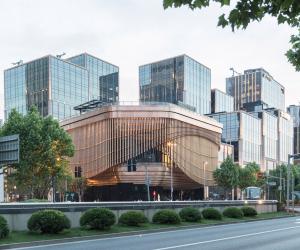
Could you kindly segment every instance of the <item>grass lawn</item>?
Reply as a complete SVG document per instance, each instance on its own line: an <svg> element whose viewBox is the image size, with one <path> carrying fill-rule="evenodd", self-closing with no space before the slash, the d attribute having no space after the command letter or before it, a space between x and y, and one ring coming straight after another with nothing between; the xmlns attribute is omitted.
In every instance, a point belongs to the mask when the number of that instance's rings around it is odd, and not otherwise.
<svg viewBox="0 0 300 250"><path fill-rule="evenodd" d="M260 214L253 218L249 218L245 217L241 219L233 219L225 217L221 220L207 220L203 219L198 223L191 223L183 222L179 225L168 225L152 224L148 223L143 225L139 227L131 227L119 225L115 225L110 228L112 229L101 231L90 230L86 230L79 228L75 228L67 230L59 234L52 235L46 234L42 234L34 233L26 231L15 231L11 232L7 238L0 240L0 245L5 244L28 242L46 240L50 240L68 238L75 237L90 236L94 236L106 234L119 233L124 233L134 231L144 231L174 227L178 228L186 226L199 226L224 224L228 223L237 222L251 221L261 219L268 219L285 216L292 216L284 212L275 212L273 213L266 213Z"/></svg>

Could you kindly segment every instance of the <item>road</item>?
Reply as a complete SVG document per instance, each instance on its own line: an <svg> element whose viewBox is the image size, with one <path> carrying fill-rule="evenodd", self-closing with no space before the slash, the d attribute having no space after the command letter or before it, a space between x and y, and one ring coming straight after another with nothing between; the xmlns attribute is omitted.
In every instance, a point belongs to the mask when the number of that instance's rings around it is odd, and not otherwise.
<svg viewBox="0 0 300 250"><path fill-rule="evenodd" d="M160 250L183 249L192 250L196 249L213 250L240 250L244 249L259 250L295 250L300 249L300 217L294 217L290 218L278 219L262 221L215 226L202 228L184 229L173 231L137 235L133 236L128 236L87 240L77 242L65 243L43 246L27 247L18 249L35 250L64 250L68 249L77 250L130 250Z"/></svg>

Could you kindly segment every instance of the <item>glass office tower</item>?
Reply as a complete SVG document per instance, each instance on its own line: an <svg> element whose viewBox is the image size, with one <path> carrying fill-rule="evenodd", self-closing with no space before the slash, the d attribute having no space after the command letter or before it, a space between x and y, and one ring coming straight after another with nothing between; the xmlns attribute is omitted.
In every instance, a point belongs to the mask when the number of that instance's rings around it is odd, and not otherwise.
<svg viewBox="0 0 300 250"><path fill-rule="evenodd" d="M119 90L119 73L117 72L106 75L100 76L99 81L99 100L107 103L108 102L116 102L118 101L119 93L118 88Z"/></svg>
<svg viewBox="0 0 300 250"><path fill-rule="evenodd" d="M88 70L89 82L89 100L93 100L95 99L100 100L106 102L113 102L118 101L119 93L119 67L112 64L104 61L98 58L87 53L85 53L66 59L69 61L85 68Z"/></svg>
<svg viewBox="0 0 300 250"><path fill-rule="evenodd" d="M277 164L287 164L288 162L288 154L292 154L294 151L293 143L294 135L293 124L293 120L291 116L287 113L283 111L274 109L268 109L267 112L277 117L277 124L278 130L277 139L278 137L277 146Z"/></svg>
<svg viewBox="0 0 300 250"><path fill-rule="evenodd" d="M89 67L84 67L79 63L75 64L70 61L49 55L21 65L8 69L4 71L5 109L5 117L7 118L12 109L16 109L20 113L25 114L29 108L33 105L37 107L42 116L52 115L55 118L61 120L79 113L72 108L90 100L96 96L100 97L100 76L98 76L97 89L94 88L96 80L91 77L98 68L98 58L96 63L87 59ZM104 62L101 66L105 68L104 72L110 72L116 69L109 64ZM108 79L105 84L109 86ZM118 88L114 82L112 85Z"/></svg>
<svg viewBox="0 0 300 250"><path fill-rule="evenodd" d="M144 65L139 67L140 100L147 102L167 102L176 104L187 108L201 114L206 114L210 113L211 93L210 95L211 87L211 70L207 67L203 65L186 55L183 55L167 59L149 64Z"/></svg>
<svg viewBox="0 0 300 250"><path fill-rule="evenodd" d="M233 97L217 89L213 89L211 92L211 113L226 112L233 112L234 110L234 102Z"/></svg>
<svg viewBox="0 0 300 250"><path fill-rule="evenodd" d="M254 116L248 113L241 111L226 113L219 113L208 115L223 124L223 128L221 140L223 142L234 146L234 161L242 166L248 164L246 163L255 162L259 164L261 160L261 120Z"/></svg>
<svg viewBox="0 0 300 250"><path fill-rule="evenodd" d="M296 154L300 153L300 106L298 105L290 105L287 109L287 111L291 116L293 119L294 139L294 154ZM298 163L300 160L298 159L297 160Z"/></svg>
<svg viewBox="0 0 300 250"><path fill-rule="evenodd" d="M277 158L278 146L278 117L273 114L266 111L258 111L260 112L256 112L252 113L252 114L261 119L261 133L262 131L261 138L262 142L261 155L261 160L260 167L261 165L261 170L264 171L275 169L278 164Z"/></svg>
<svg viewBox="0 0 300 250"><path fill-rule="evenodd" d="M293 146L294 131L293 130L293 120L290 116L290 115L282 111L278 110L274 112L277 115L278 119L278 132L279 130L278 137L279 138L278 145L278 149L279 153L278 156L278 160L280 163L287 164L288 162L288 156L289 154L293 154L294 151Z"/></svg>
<svg viewBox="0 0 300 250"><path fill-rule="evenodd" d="M291 105L287 108L287 112L291 115L292 119L293 117L294 127L296 127L300 126L300 106L298 105Z"/></svg>
<svg viewBox="0 0 300 250"><path fill-rule="evenodd" d="M230 77L226 79L226 93L234 97L234 109L239 110L243 108L244 104L255 102L259 102L265 105L269 108L273 108L283 110L285 110L285 88L275 80L273 78L267 71L262 68L254 69L245 70L243 74L238 75Z"/></svg>

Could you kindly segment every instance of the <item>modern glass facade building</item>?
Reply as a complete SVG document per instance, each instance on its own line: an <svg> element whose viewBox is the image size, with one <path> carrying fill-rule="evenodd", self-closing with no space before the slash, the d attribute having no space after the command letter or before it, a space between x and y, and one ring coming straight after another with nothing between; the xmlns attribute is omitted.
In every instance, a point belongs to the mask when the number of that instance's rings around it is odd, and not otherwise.
<svg viewBox="0 0 300 250"><path fill-rule="evenodd" d="M290 105L289 107L288 105L287 111L291 116L293 119L294 125L292 126L296 127L299 127L300 125L300 105Z"/></svg>
<svg viewBox="0 0 300 250"><path fill-rule="evenodd" d="M101 100L104 102L113 102L118 101L119 93L119 67L112 64L104 61L98 58L87 53L85 53L66 59L69 61L85 68L88 70L89 83L88 87L89 91L89 100L98 99L96 100Z"/></svg>
<svg viewBox="0 0 300 250"><path fill-rule="evenodd" d="M233 112L234 110L234 102L233 97L217 89L213 89L211 92L211 113L228 112Z"/></svg>
<svg viewBox="0 0 300 250"><path fill-rule="evenodd" d="M260 165L262 171L266 171L270 170L275 169L278 164L278 158L277 154L278 150L278 119L275 115L270 113L266 111L262 111L258 112L254 112L253 115L254 115L261 119L261 133L262 131L261 138L262 142L261 155L261 161Z"/></svg>
<svg viewBox="0 0 300 250"><path fill-rule="evenodd" d="M293 124L293 120L291 116L287 113L283 111L274 109L267 109L265 111L271 114L277 118L277 139L278 137L277 144L277 163L278 165L283 164L287 164L288 162L288 155L293 153L294 151L293 143L294 135Z"/></svg>
<svg viewBox="0 0 300 250"><path fill-rule="evenodd" d="M98 66L100 59L90 60L87 59L88 64L73 63L72 60L65 60L49 55L21 65L5 70L4 75L5 117L7 118L12 109L16 109L20 113L25 114L30 107L35 105L43 116L51 115L55 118L61 120L79 113L73 109L75 106L88 101L96 96L100 97L100 74L98 77L98 83L92 76L98 72ZM116 67L103 61L101 67L106 68L101 71L108 74L115 73ZM117 84L111 83L117 89L118 80ZM103 96L104 100L110 99ZM77 60L84 58L79 56ZM109 78L105 84L108 85ZM101 93L107 94L107 92L103 91Z"/></svg>
<svg viewBox="0 0 300 250"><path fill-rule="evenodd" d="M242 111L236 111L238 112L225 113L221 113L211 114L210 116L222 124L223 124L222 138L222 142L229 144L234 146L234 161L243 166L244 165L251 162L255 162L259 164L261 160L261 120L250 114Z"/></svg>
<svg viewBox="0 0 300 250"><path fill-rule="evenodd" d="M99 100L106 103L109 102L117 102L119 99L119 73L117 72L113 73L111 73L107 75L100 76L99 81Z"/></svg>
<svg viewBox="0 0 300 250"><path fill-rule="evenodd" d="M287 109L287 111L291 116L293 118L294 140L294 154L296 154L300 153L300 106L298 105L290 105ZM299 162L299 159L296 160Z"/></svg>
<svg viewBox="0 0 300 250"><path fill-rule="evenodd" d="M218 166L220 166L225 159L229 157L233 159L234 159L234 146L229 144L223 143L222 144L221 142L220 147L218 154Z"/></svg>
<svg viewBox="0 0 300 250"><path fill-rule="evenodd" d="M211 70L207 67L198 62L186 55L182 55L176 57L144 65L139 67L140 100L148 102L167 102L183 106L200 114L206 114L210 113L211 103Z"/></svg>
<svg viewBox="0 0 300 250"><path fill-rule="evenodd" d="M262 68L254 69L245 70L243 74L235 76L230 77L226 79L226 93L234 97L234 109L239 110L243 108L244 104L249 103L256 102L260 102L270 108L285 110L285 88L274 79L267 71Z"/></svg>
<svg viewBox="0 0 300 250"><path fill-rule="evenodd" d="M294 151L293 146L294 133L293 128L293 120L290 116L290 115L282 111L278 110L274 112L277 115L278 119L278 139L279 137L278 144L278 159L279 163L287 164L288 162L288 156L289 154L293 154Z"/></svg>

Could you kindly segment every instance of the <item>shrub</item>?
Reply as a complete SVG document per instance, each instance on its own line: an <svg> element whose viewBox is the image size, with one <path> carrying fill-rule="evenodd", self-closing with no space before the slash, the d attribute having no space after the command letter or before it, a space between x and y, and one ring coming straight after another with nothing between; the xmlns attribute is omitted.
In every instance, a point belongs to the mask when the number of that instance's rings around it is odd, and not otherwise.
<svg viewBox="0 0 300 250"><path fill-rule="evenodd" d="M243 213L242 210L236 207L230 207L226 208L223 212L223 215L230 218L241 218L243 217Z"/></svg>
<svg viewBox="0 0 300 250"><path fill-rule="evenodd" d="M27 226L30 231L39 231L42 233L56 234L66 229L70 228L70 221L65 214L60 211L56 210L44 210L33 213L32 215L28 221Z"/></svg>
<svg viewBox="0 0 300 250"><path fill-rule="evenodd" d="M202 213L203 218L208 219L216 220L220 220L222 219L222 215L219 210L218 210L214 208L207 208L203 210Z"/></svg>
<svg viewBox="0 0 300 250"><path fill-rule="evenodd" d="M253 217L257 215L257 213L256 209L252 208L254 207L244 206L246 207L242 207L241 210L242 211L244 216L249 217Z"/></svg>
<svg viewBox="0 0 300 250"><path fill-rule="evenodd" d="M142 212L138 211L129 211L127 212L122 214L119 219L119 223L122 224L129 226L138 226L141 224L148 222L147 218L146 217Z"/></svg>
<svg viewBox="0 0 300 250"><path fill-rule="evenodd" d="M196 222L201 220L201 214L199 210L195 208L191 207L185 207L187 208L183 208L179 213L181 219L187 222Z"/></svg>
<svg viewBox="0 0 300 250"><path fill-rule="evenodd" d="M8 236L9 234L9 230L7 222L5 218L1 216L0 217L0 238L4 238Z"/></svg>
<svg viewBox="0 0 300 250"><path fill-rule="evenodd" d="M164 209L155 213L152 220L154 222L152 223L163 224L179 224L181 221L179 215L173 210L168 209Z"/></svg>
<svg viewBox="0 0 300 250"><path fill-rule="evenodd" d="M116 220L116 218L114 214L110 209L102 208L93 208L88 210L81 216L80 221L80 225L84 227L88 227L90 229L108 229L113 225L115 224Z"/></svg>

